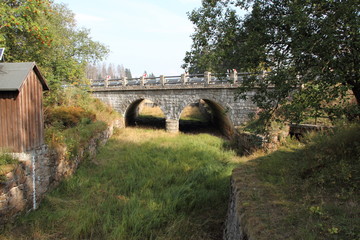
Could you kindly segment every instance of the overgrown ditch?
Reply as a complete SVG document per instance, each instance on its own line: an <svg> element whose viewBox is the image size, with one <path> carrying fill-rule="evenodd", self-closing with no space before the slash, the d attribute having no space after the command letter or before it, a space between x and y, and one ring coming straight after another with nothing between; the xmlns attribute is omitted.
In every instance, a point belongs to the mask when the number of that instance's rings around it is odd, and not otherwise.
<svg viewBox="0 0 360 240"><path fill-rule="evenodd" d="M134 128L121 129L105 146L100 149L96 159L83 162L74 176L62 182L58 188L47 195L39 209L19 219L16 225L8 227L7 231L1 236L5 239L161 239L221 239L223 226L228 206L230 174L237 161L235 153L224 148L227 144L223 139L206 134L192 135L181 134L177 135L168 134L164 131Z"/></svg>

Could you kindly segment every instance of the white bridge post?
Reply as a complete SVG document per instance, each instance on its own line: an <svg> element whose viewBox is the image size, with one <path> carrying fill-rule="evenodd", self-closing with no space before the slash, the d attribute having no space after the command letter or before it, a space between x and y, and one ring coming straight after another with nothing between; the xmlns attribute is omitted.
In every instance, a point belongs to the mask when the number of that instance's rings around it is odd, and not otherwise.
<svg viewBox="0 0 360 240"><path fill-rule="evenodd" d="M164 75L160 75L160 82L161 86L164 86L165 84L165 76Z"/></svg>
<svg viewBox="0 0 360 240"><path fill-rule="evenodd" d="M140 81L140 86L144 86L145 82L145 76L141 76Z"/></svg>
<svg viewBox="0 0 360 240"><path fill-rule="evenodd" d="M211 72L206 71L204 74L204 80L205 86L209 85L210 84L211 76Z"/></svg>
<svg viewBox="0 0 360 240"><path fill-rule="evenodd" d="M188 75L186 74L181 74L181 83L182 85L186 85L188 79Z"/></svg>
<svg viewBox="0 0 360 240"><path fill-rule="evenodd" d="M236 84L236 83L238 79L237 71L234 69L233 72L230 73L230 81L233 83L231 84Z"/></svg>
<svg viewBox="0 0 360 240"><path fill-rule="evenodd" d="M122 85L125 87L127 84L127 77L123 77L122 79L123 81Z"/></svg>

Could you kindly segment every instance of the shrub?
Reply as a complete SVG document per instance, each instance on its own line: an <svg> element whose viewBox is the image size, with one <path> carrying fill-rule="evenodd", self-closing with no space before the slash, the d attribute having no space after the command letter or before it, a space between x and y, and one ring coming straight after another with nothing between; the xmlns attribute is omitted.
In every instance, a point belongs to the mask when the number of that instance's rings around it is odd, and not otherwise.
<svg viewBox="0 0 360 240"><path fill-rule="evenodd" d="M343 191L350 192L356 189L357 191L360 180L359 176L360 164L360 125L354 123L353 125L334 128L333 132L325 132L321 134L316 134L315 137L310 137L308 146L303 151L302 156L307 160L301 175L304 179L311 178L319 186L337 191Z"/></svg>
<svg viewBox="0 0 360 240"><path fill-rule="evenodd" d="M121 116L109 106L98 99L94 98L86 89L82 89L77 87L71 87L69 88L61 89L56 95L57 97L55 102L52 100L45 101L46 110L45 109L46 122L47 126L61 125L61 124L65 127L70 127L74 126L80 122L82 118L88 119L84 122L94 122L95 118L99 121L103 121L109 124L114 120ZM48 98L51 98L51 96L46 96L45 100ZM59 117L60 123L59 125L58 117ZM51 115L56 114L55 117ZM65 123L65 125L61 123Z"/></svg>
<svg viewBox="0 0 360 240"><path fill-rule="evenodd" d="M96 115L93 113L89 111L85 111L82 107L72 106L60 106L51 109L46 112L45 119L45 123L47 126L60 124L62 126L66 128L73 127L80 123L81 122L89 122L87 123L94 122L96 119Z"/></svg>

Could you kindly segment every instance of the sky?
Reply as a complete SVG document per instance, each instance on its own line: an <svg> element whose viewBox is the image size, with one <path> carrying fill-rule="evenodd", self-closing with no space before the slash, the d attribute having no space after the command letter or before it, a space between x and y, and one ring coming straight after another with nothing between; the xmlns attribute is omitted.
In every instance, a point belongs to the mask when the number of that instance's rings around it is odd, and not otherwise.
<svg viewBox="0 0 360 240"><path fill-rule="evenodd" d="M90 35L93 40L98 41L109 47L110 53L105 62L123 66L130 69L133 77L140 77L146 70L148 74L153 73L157 76L162 75L168 76L173 75L179 75L185 71L181 67L185 56L185 52L190 50L192 42L191 35L194 31L194 27L188 18L187 13L201 6L201 0L88 0L55 0L56 3L64 3L71 11L75 13L75 18L79 27L84 27L90 30Z"/></svg>

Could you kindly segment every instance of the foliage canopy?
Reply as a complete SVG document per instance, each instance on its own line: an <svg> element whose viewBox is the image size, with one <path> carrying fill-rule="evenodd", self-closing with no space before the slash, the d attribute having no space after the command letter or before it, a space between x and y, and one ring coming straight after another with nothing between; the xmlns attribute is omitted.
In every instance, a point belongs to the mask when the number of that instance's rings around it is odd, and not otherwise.
<svg viewBox="0 0 360 240"><path fill-rule="evenodd" d="M63 4L57 4L50 0L4 0L0 2L0 46L7 48L5 57L7 62L18 62L27 61L36 62L40 67L42 72L48 81L52 89L62 83L73 83L85 81L85 70L88 63L103 59L109 51L107 47L100 43L92 40L89 35L89 30L77 28L73 13Z"/></svg>
<svg viewBox="0 0 360 240"><path fill-rule="evenodd" d="M242 0L231 1L227 0L204 0L201 7L191 12L188 16L195 26L195 32L192 37L193 41L192 49L186 53L184 68L192 72L212 71L217 72L224 72L230 69L253 72L268 71L267 78L249 78L244 80L239 92L239 97L245 98L245 92L257 86L258 92L251 98L263 111L263 115L268 119L275 116L282 117L298 122L310 115L315 116L324 114L334 120L345 112L349 113L350 98L355 97L357 104L353 104L353 109L355 116L359 116L360 93L360 75L359 71L360 61L360 20L359 15L360 5L358 0L318 0L314 1Z"/></svg>

